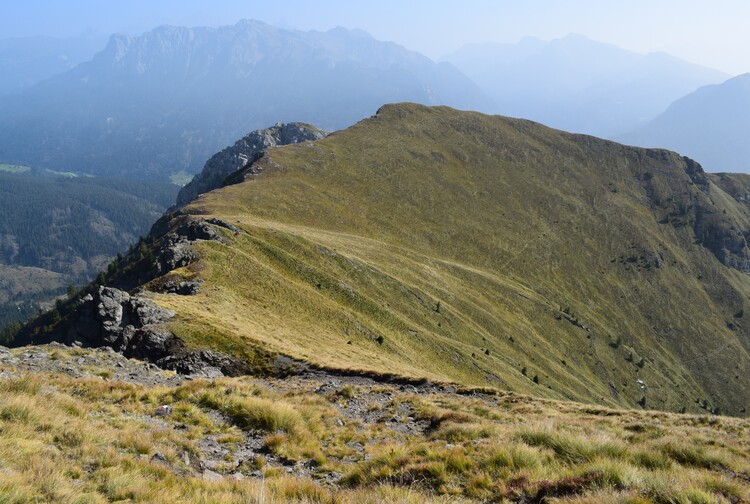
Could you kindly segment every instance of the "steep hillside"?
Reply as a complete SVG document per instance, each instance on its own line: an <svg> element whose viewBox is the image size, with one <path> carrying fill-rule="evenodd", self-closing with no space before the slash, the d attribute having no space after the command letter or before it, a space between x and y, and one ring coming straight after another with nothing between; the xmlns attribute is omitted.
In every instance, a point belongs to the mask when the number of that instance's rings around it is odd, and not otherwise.
<svg viewBox="0 0 750 504"><path fill-rule="evenodd" d="M727 171L750 172L750 77L750 73L732 78L721 84L706 86L676 101L663 113L649 123L627 135L621 137L622 141L636 145L660 147L675 149L700 161L708 171Z"/></svg>
<svg viewBox="0 0 750 504"><path fill-rule="evenodd" d="M0 171L0 329L10 320L24 320L40 308L40 303L48 307L56 296L64 294L67 286L86 283L108 264L118 252L123 252L141 236L146 235L150 226L173 201L178 187L167 183L146 183L113 179L81 177L34 176L40 171L25 167L27 171L20 174Z"/></svg>
<svg viewBox="0 0 750 504"><path fill-rule="evenodd" d="M594 41L580 35L570 35L547 42L528 36L516 44L470 44L443 59L454 64L494 99L501 114L532 119L557 128L608 137L627 132L656 117L674 101L703 85L721 82L729 76L720 72L693 64L663 53L638 54L609 44Z"/></svg>
<svg viewBox="0 0 750 504"><path fill-rule="evenodd" d="M622 406L745 414L750 402L750 363L748 250L744 237L750 229L750 210L711 182L696 163L671 151L639 149L555 130L528 121L407 104L385 106L375 116L318 141L273 148L245 173L243 182L208 193L155 225L146 251L120 264L108 283L130 289L152 277L150 300L97 289L55 327L28 329L18 342L57 339L112 346L169 365L169 348L209 348L245 359L275 352L325 367L489 386L547 397ZM227 362L210 357L215 367L230 368Z"/></svg>
<svg viewBox="0 0 750 504"><path fill-rule="evenodd" d="M211 155L248 132L277 122L302 121L330 130L347 126L367 116L382 103L404 100L474 109L486 108L489 100L469 79L448 63L439 64L393 43L375 40L364 32L339 28L325 32L303 32L278 29L257 21L246 21L216 29L161 26L138 37L112 36L106 48L88 62L0 102L0 160L66 170L71 168L101 175L161 178L183 171L196 173Z"/></svg>

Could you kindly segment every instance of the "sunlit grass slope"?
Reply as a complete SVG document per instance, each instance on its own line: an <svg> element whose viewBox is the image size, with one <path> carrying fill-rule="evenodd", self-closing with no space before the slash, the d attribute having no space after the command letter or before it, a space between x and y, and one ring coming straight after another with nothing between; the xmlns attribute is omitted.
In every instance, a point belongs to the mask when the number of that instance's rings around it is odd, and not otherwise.
<svg viewBox="0 0 750 504"><path fill-rule="evenodd" d="M697 205L731 228L750 229L749 209L713 184L696 185L685 159L675 153L627 147L586 136L572 135L527 121L407 104L384 106L377 115L319 141L273 149L259 163L263 171L239 184L206 194L187 207L187 212L220 218L244 230L228 244L202 243L199 275L206 280L198 296L157 295L156 301L181 315L173 330L195 345L236 349L250 343L329 367L385 372L503 388L541 396L625 406L743 414L750 402L750 340L743 314L749 314L750 276L722 265L695 235L691 215Z"/></svg>

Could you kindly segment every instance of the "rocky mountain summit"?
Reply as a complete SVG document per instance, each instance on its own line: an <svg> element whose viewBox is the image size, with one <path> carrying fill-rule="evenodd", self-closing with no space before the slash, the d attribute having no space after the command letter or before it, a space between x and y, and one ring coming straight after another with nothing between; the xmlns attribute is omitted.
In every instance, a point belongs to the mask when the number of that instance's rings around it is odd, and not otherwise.
<svg viewBox="0 0 750 504"><path fill-rule="evenodd" d="M224 149L213 156L207 161L202 171L189 183L181 189L177 197L177 206L183 206L199 195L222 186L226 178L241 169L248 167L261 156L266 149L280 145L284 145L323 138L327 133L308 124L294 122L285 124L279 123L272 127L254 131L243 137L233 145Z"/></svg>

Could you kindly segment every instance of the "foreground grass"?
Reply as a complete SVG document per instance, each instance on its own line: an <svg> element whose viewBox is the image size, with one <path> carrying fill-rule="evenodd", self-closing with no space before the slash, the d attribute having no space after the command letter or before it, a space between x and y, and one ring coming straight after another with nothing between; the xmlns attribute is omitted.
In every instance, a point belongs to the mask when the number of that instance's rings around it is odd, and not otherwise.
<svg viewBox="0 0 750 504"><path fill-rule="evenodd" d="M741 419L618 410L494 393L471 395L377 385L348 385L324 391L316 380L261 381L248 378L187 381L180 385L147 387L94 377L74 378L58 374L27 374L13 370L0 376L0 502L380 502L539 502L736 503L750 500L750 422ZM206 479L200 461L204 458L201 442L208 437L216 438L233 454L252 438L262 440L256 454L241 460L230 457L213 471L225 477ZM170 416L156 416L158 405L172 405ZM56 350L54 359L69 362L69 350ZM377 412L377 418L366 421L364 411Z"/></svg>

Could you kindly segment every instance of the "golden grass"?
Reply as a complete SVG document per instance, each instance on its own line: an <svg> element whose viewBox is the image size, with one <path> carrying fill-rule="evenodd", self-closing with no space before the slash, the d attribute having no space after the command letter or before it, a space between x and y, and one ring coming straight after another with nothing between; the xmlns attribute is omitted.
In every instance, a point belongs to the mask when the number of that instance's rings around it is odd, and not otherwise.
<svg viewBox="0 0 750 504"><path fill-rule="evenodd" d="M639 502L643 503L746 502L750 497L750 423L741 419L607 409L571 403L539 400L512 394L489 394L479 398L441 393L413 394L388 385L341 387L324 396L313 393L320 383L271 381L279 390L250 379L193 380L176 387L149 387L54 375L18 374L0 381L0 502L107 502L119 500L149 502L440 502L524 500L546 495L558 502ZM203 480L194 466L185 466L185 457L196 461L200 455L199 440L212 435L231 452L244 443L246 435L262 435L265 453L234 464L228 461L216 470L249 474L259 470L265 478ZM387 420L370 424L350 419L344 422L338 409L353 401L364 401L372 393L388 393L392 399L371 409L387 419L406 407L427 432L398 433ZM288 476L283 466L267 461L276 457L310 467L309 476ZM333 471L344 476L338 485L328 486L316 480ZM173 415L157 418L154 411L159 404L173 404ZM62 349L59 358L67 358L70 351ZM363 446L363 452L352 448L352 443Z"/></svg>

